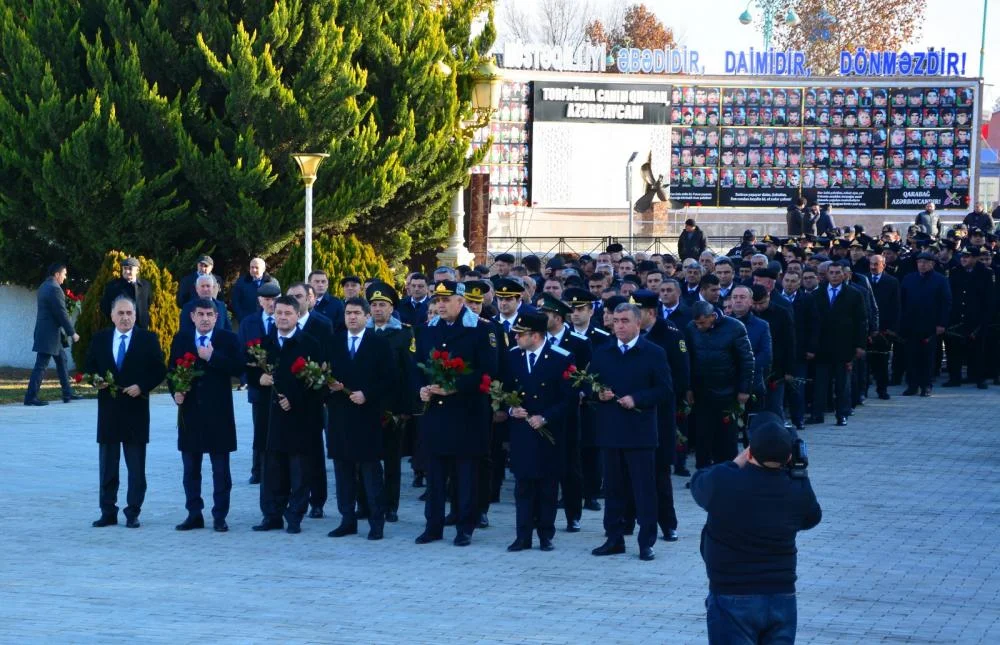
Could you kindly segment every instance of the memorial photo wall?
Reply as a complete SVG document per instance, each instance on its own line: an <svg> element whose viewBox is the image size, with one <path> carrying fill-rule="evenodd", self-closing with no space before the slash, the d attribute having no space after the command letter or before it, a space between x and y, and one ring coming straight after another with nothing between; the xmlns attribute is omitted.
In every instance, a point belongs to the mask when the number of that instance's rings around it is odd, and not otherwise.
<svg viewBox="0 0 1000 645"><path fill-rule="evenodd" d="M490 202L499 206L528 206L530 202L530 125L532 118L531 84L526 82L504 81L501 87L501 99L498 109L489 126L477 130L473 136L473 149L478 150L493 137L489 152L480 164L471 169L472 174L490 174Z"/></svg>
<svg viewBox="0 0 1000 645"><path fill-rule="evenodd" d="M943 207L963 208L969 192L975 94L972 88L935 87L901 88L842 87L800 88L674 86L671 94L671 199L675 202L713 206L782 206L801 194L813 201L849 208L908 208L933 200Z"/></svg>

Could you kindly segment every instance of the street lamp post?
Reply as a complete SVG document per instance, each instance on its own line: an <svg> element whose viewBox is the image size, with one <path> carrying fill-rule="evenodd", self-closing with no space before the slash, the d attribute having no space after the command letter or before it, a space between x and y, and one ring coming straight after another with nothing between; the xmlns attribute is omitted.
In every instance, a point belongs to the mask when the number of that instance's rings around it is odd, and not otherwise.
<svg viewBox="0 0 1000 645"><path fill-rule="evenodd" d="M464 185L460 185L454 197L450 214L448 243L446 248L436 255L440 265L456 267L464 264L472 265L475 255L468 250L464 236ZM501 79L499 69L490 58L477 68L472 97L473 111L487 117L499 109ZM443 73L450 74L450 67L438 65L438 69Z"/></svg>
<svg viewBox="0 0 1000 645"><path fill-rule="evenodd" d="M305 215L304 238L304 280L308 281L308 276L312 271L312 193L317 174L318 168L322 161L330 155L326 153L293 153L293 157L298 164L305 187Z"/></svg>
<svg viewBox="0 0 1000 645"><path fill-rule="evenodd" d="M800 21L789 0L750 0L758 6L763 13L763 28L764 50L770 49L771 41L776 17L783 7L787 7L787 11L782 18L785 23L791 26L797 25ZM753 16L749 9L749 5L739 17L739 21L744 25L752 24Z"/></svg>

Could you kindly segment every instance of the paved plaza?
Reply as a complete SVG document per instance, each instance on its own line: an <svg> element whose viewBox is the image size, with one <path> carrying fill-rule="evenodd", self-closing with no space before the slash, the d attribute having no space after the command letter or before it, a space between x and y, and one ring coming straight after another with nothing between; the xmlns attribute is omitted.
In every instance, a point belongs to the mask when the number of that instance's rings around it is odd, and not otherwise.
<svg viewBox="0 0 1000 645"><path fill-rule="evenodd" d="M471 548L457 548L447 540L422 547L413 543L424 522L406 464L399 524L386 524L386 540L369 543L362 534L339 539L325 536L340 521L332 498L324 520L304 520L302 535L250 532L259 517L257 487L246 484L250 459L250 410L243 393L235 393L241 448L233 457L234 487L228 534L173 530L185 515L172 400L155 395L147 469L149 489L138 530L90 527L98 515L94 400L31 409L16 405L0 408L0 428L5 456L0 471L0 642L72 642L495 643L704 643L704 605L707 583L698 547L704 516L678 477L674 481L681 540L657 545L655 562L639 562L634 538L629 539L627 555L596 559L589 550L602 543L601 513L585 512L581 534L566 534L560 513L554 553L504 551L513 536L512 480L506 481L501 503L491 509L491 528L475 532ZM897 642L942 643L1000 643L1000 427L1000 387L983 392L968 388L937 391L931 399L907 398L868 402L842 430L831 425L807 428L813 484L823 509L823 523L799 537L799 641L804 643ZM209 501L211 477L206 476L204 493Z"/></svg>

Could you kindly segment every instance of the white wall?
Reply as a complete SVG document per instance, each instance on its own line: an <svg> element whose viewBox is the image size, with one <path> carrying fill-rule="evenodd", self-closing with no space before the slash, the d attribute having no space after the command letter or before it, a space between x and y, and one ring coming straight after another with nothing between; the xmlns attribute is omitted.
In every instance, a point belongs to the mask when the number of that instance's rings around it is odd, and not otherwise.
<svg viewBox="0 0 1000 645"><path fill-rule="evenodd" d="M0 340L0 366L8 367L27 368L33 367L36 355L31 350L37 309L36 300L36 290L30 290L20 286L0 285ZM69 369L73 369L71 356ZM54 370L54 364L49 367Z"/></svg>

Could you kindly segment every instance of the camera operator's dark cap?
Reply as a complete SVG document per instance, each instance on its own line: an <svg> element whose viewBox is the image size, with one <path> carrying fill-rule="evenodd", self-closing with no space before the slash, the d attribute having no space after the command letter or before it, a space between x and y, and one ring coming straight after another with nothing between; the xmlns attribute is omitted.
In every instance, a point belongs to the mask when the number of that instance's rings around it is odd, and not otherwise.
<svg viewBox="0 0 1000 645"><path fill-rule="evenodd" d="M281 295L280 287L274 281L262 283L260 287L257 290L257 295L261 297L275 298Z"/></svg>
<svg viewBox="0 0 1000 645"><path fill-rule="evenodd" d="M793 438L791 434L783 425L773 422L768 422L750 430L750 453L758 463L773 462L785 464L791 455L793 444Z"/></svg>

